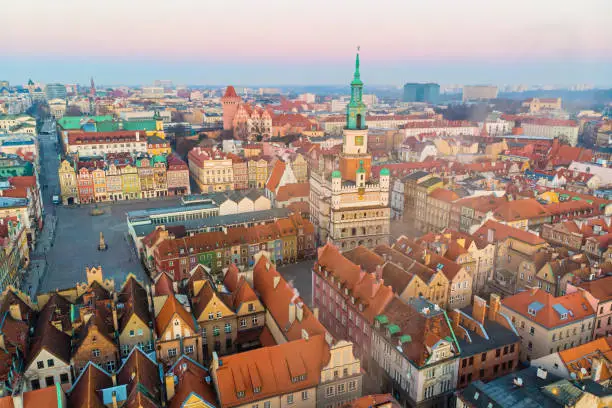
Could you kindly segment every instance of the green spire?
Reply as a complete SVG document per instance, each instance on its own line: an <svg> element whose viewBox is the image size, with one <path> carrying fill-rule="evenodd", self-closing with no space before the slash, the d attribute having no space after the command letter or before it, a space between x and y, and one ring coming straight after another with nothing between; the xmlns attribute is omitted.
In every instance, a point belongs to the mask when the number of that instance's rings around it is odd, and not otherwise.
<svg viewBox="0 0 612 408"><path fill-rule="evenodd" d="M349 104L347 104L347 122L346 129L366 129L365 119L366 111L366 107L362 100L363 84L360 78L360 68L359 47L358 47L356 56L354 76L351 85L351 96Z"/></svg>
<svg viewBox="0 0 612 408"><path fill-rule="evenodd" d="M360 67L359 48L358 46L358 50L356 55L355 68L353 81L351 82L351 86L363 86L363 83L360 78Z"/></svg>

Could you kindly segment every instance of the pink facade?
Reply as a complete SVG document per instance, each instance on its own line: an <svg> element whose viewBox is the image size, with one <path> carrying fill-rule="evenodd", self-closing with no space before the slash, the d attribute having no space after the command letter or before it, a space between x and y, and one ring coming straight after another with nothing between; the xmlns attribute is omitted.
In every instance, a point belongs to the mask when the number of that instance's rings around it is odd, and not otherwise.
<svg viewBox="0 0 612 408"><path fill-rule="evenodd" d="M189 169L186 163L178 157L174 155L170 155L167 160L168 164L168 168L166 173L168 192L169 195L186 195L190 194L190 184Z"/></svg>
<svg viewBox="0 0 612 408"><path fill-rule="evenodd" d="M593 338L605 337L612 334L612 276L609 276L584 282L576 286L570 283L567 284L566 293L572 293L578 291L582 291L585 297L589 303L596 312L596 317L593 334Z"/></svg>
<svg viewBox="0 0 612 408"><path fill-rule="evenodd" d="M394 295L391 288L382 284L374 274L367 273L341 255L337 247L329 243L318 249L318 260L314 266L312 277L313 298L312 303L313 307L319 309L319 321L327 328L334 338L353 342L354 346L353 350L355 357L360 358L364 369L366 369L371 355L371 326L375 317L381 314Z"/></svg>
<svg viewBox="0 0 612 408"><path fill-rule="evenodd" d="M86 168L81 168L78 173L77 177L78 181L78 188L79 202L83 204L85 203L89 203L94 201L94 185L93 176L91 172Z"/></svg>
<svg viewBox="0 0 612 408"><path fill-rule="evenodd" d="M224 95L221 99L223 112L223 130L233 130L233 121L239 106L242 101L242 99L237 95L233 86L228 86Z"/></svg>

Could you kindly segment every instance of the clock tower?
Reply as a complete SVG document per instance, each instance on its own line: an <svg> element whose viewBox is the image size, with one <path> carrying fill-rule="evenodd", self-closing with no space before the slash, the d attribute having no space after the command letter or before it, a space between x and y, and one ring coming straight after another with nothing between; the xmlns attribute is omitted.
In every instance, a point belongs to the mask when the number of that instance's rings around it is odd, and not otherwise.
<svg viewBox="0 0 612 408"><path fill-rule="evenodd" d="M365 173L365 179L369 180L371 172L371 156L367 150L367 142L368 132L366 122L366 106L362 99L363 91L363 83L360 77L360 67L359 52L356 57L354 77L351 83L351 94L350 101L347 105L346 116L346 125L343 131L343 148L340 157L340 169L343 179L347 180L356 181L356 171L361 168Z"/></svg>

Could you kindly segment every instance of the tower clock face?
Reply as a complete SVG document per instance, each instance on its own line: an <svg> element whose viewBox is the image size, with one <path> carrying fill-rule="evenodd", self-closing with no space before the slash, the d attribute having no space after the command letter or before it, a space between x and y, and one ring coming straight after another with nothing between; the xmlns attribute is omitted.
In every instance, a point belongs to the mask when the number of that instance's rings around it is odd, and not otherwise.
<svg viewBox="0 0 612 408"><path fill-rule="evenodd" d="M352 117L356 116L355 115L355 112L351 112L350 115Z"/></svg>

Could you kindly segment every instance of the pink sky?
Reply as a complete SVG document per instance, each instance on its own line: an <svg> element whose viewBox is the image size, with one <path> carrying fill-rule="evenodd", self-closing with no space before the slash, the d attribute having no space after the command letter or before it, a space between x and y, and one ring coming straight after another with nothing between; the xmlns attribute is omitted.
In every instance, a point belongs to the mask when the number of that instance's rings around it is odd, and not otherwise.
<svg viewBox="0 0 612 408"><path fill-rule="evenodd" d="M497 60L522 58L606 58L612 55L612 25L608 23L612 10L612 0L561 1L557 0L385 0L369 1L319 0L301 1L273 0L248 1L244 0L153 1L129 0L89 1L67 0L21 0L4 7L6 17L0 27L0 55L39 56L104 56L160 58L211 59L223 61L274 60L310 61L317 60L345 60L359 44L371 60L395 61L411 58L434 60L472 59Z"/></svg>

